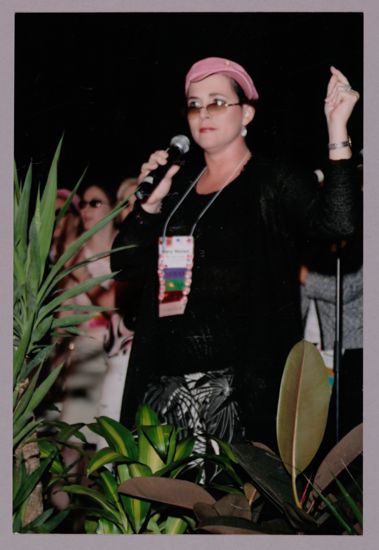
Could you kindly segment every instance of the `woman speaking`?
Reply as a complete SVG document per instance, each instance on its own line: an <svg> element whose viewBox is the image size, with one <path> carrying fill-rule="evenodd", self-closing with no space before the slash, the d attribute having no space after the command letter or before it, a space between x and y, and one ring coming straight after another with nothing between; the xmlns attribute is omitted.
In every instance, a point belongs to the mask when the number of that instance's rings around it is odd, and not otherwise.
<svg viewBox="0 0 379 550"><path fill-rule="evenodd" d="M253 122L258 94L252 78L240 64L227 59L212 57L195 62L185 77L185 89L187 120L193 140L203 151L201 164L185 166L172 165L147 199L140 201L121 227L113 246L133 245L128 249L111 255L112 271L120 270L118 278L144 284L124 394L121 421L132 427L137 406L144 401L153 407L162 419L199 436L210 434L229 440L246 437L275 446L275 419L280 381L288 351L302 336L298 282L298 246L301 239L312 237L332 240L349 237L355 229L359 191L347 130L347 123L359 95L340 71L332 67L324 107L329 137L329 164L325 187L321 191L315 186L312 172L297 171L281 162L270 161L250 150L245 141L248 125ZM139 181L167 162L168 152L161 150L153 153L142 166Z"/></svg>

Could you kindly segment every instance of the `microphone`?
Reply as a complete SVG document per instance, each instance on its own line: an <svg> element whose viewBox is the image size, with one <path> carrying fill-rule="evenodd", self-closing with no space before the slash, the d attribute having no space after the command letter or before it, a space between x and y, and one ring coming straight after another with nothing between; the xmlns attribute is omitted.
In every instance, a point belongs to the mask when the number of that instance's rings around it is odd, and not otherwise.
<svg viewBox="0 0 379 550"><path fill-rule="evenodd" d="M178 135L173 137L167 150L168 154L167 164L158 166L155 170L152 170L141 182L135 194L138 200L144 201L149 197L168 171L171 166L175 164L180 164L182 156L188 152L190 147L190 142L187 136L183 135Z"/></svg>

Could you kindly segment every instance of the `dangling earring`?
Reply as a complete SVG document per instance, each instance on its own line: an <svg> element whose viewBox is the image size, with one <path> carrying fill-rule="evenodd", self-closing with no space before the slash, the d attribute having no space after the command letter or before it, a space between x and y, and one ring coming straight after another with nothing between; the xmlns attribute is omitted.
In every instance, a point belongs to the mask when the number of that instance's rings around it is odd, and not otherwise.
<svg viewBox="0 0 379 550"><path fill-rule="evenodd" d="M246 137L247 133L247 129L246 126L243 126L241 130L241 135L242 137Z"/></svg>

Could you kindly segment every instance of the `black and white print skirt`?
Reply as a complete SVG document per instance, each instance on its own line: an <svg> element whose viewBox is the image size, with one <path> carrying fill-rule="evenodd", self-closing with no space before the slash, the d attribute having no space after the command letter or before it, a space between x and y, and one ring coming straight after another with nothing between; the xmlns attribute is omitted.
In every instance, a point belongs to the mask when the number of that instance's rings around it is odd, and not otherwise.
<svg viewBox="0 0 379 550"><path fill-rule="evenodd" d="M211 435L228 442L232 440L238 420L237 406L233 396L233 375L229 369L205 373L192 373L181 376L162 376L157 383L150 385L145 395L144 402L157 412L162 421L182 429L182 438L192 435L196 438L194 451L201 453L206 452L207 441Z"/></svg>

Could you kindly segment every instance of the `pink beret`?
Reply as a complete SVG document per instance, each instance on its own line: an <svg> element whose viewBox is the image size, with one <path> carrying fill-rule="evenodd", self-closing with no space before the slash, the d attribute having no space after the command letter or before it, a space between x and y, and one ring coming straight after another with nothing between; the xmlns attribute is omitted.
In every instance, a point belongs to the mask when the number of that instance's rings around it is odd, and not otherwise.
<svg viewBox="0 0 379 550"><path fill-rule="evenodd" d="M66 200L70 195L72 191L69 190L64 188L61 188L57 189L57 198L62 198L60 199ZM74 194L72 198L72 202L71 203L75 210L78 212L80 211L79 206L80 199L79 199L78 195Z"/></svg>
<svg viewBox="0 0 379 550"><path fill-rule="evenodd" d="M242 66L237 63L227 59L216 57L210 57L201 60L192 65L186 76L185 83L185 92L187 95L190 84L201 80L211 75L211 74L220 73L233 78L241 87L248 99L258 99L259 95L251 78Z"/></svg>

